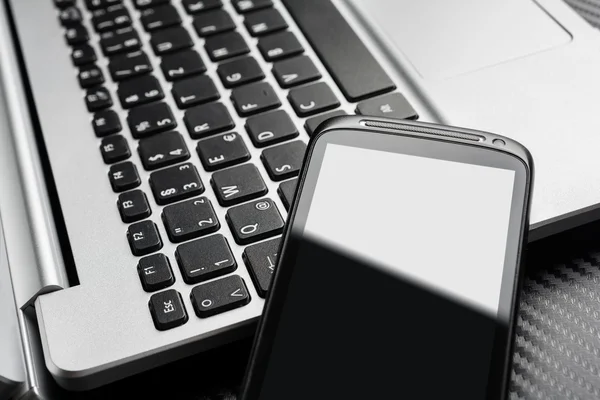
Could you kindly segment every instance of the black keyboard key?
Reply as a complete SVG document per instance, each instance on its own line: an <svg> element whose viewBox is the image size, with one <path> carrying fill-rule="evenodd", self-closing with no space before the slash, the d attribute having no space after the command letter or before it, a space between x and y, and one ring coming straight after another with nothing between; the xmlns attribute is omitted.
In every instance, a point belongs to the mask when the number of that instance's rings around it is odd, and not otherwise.
<svg viewBox="0 0 600 400"><path fill-rule="evenodd" d="M269 289L271 280L275 270L276 266L280 243L280 239L276 238L250 246L246 247L243 254L244 261L249 271L257 292L260 297L265 298Z"/></svg>
<svg viewBox="0 0 600 400"><path fill-rule="evenodd" d="M94 112L105 109L111 107L113 103L111 96L109 92L106 88L102 87L97 87L88 90L85 97L86 106L90 112Z"/></svg>
<svg viewBox="0 0 600 400"><path fill-rule="evenodd" d="M266 111L280 106L281 104L277 95L270 84L266 82L257 82L241 87L232 90L231 99L237 111L240 116L246 116Z"/></svg>
<svg viewBox="0 0 600 400"><path fill-rule="evenodd" d="M205 48L212 61L218 61L249 53L250 50L241 35L237 32L229 32L207 38L205 44Z"/></svg>
<svg viewBox="0 0 600 400"><path fill-rule="evenodd" d="M195 166L190 163L179 165L154 172L150 175L150 183L156 202L160 205L165 205L199 195L204 192L204 187Z"/></svg>
<svg viewBox="0 0 600 400"><path fill-rule="evenodd" d="M82 15L80 11L77 7L73 6L68 7L64 8L59 12L59 19L61 23L64 27L69 27L73 26L78 25L82 22Z"/></svg>
<svg viewBox="0 0 600 400"><path fill-rule="evenodd" d="M206 67L199 54L193 50L188 50L168 55L162 56L161 68L165 77L169 81L173 81L195 75L204 73L206 71Z"/></svg>
<svg viewBox="0 0 600 400"><path fill-rule="evenodd" d="M164 103L156 103L134 108L135 109L130 110L127 120L133 137L138 139L150 136L154 134L167 131L175 128L177 125L176 121L168 105Z"/></svg>
<svg viewBox="0 0 600 400"><path fill-rule="evenodd" d="M154 101L159 100L164 98L164 94L157 79L150 75L134 78L120 83L117 91L122 107L126 109Z"/></svg>
<svg viewBox="0 0 600 400"><path fill-rule="evenodd" d="M144 192L140 190L134 190L132 191L125 192L119 195L117 203L118 208L122 221L126 223L136 222L150 216L152 212L146 196Z"/></svg>
<svg viewBox="0 0 600 400"><path fill-rule="evenodd" d="M282 88L287 88L295 86L320 79L321 75L317 68L308 56L301 56L281 61L275 63L272 72Z"/></svg>
<svg viewBox="0 0 600 400"><path fill-rule="evenodd" d="M196 238L216 231L220 228L220 224L212 206L209 200L204 197L194 199L190 200L165 207L163 211L162 218L168 235L171 242L176 243Z"/></svg>
<svg viewBox="0 0 600 400"><path fill-rule="evenodd" d="M77 2L74 0L54 0L54 2L55 6L61 9L73 6Z"/></svg>
<svg viewBox="0 0 600 400"><path fill-rule="evenodd" d="M106 8L113 5L121 4L123 0L86 0L86 7L91 11L96 10L102 8Z"/></svg>
<svg viewBox="0 0 600 400"><path fill-rule="evenodd" d="M288 95L288 99L298 116L302 117L311 115L332 109L338 107L340 103L327 84L323 82L319 82L310 85L290 90Z"/></svg>
<svg viewBox="0 0 600 400"><path fill-rule="evenodd" d="M134 51L140 49L141 45L141 41L137 32L132 26L127 27L108 32L102 33L100 37L100 45L105 56L110 56L121 53Z"/></svg>
<svg viewBox="0 0 600 400"><path fill-rule="evenodd" d="M137 256L141 256L160 250L163 245L157 226L154 222L147 220L133 224L128 227L127 236L132 253Z"/></svg>
<svg viewBox="0 0 600 400"><path fill-rule="evenodd" d="M92 22L97 32L104 32L121 28L131 25L131 17L127 9L121 4L117 4L104 9L100 9L93 12Z"/></svg>
<svg viewBox="0 0 600 400"><path fill-rule="evenodd" d="M217 199L222 206L228 206L237 204L260 197L266 194L268 190L256 166L252 164L246 164L214 173L212 177L211 183Z"/></svg>
<svg viewBox="0 0 600 400"><path fill-rule="evenodd" d="M171 1L169 0L134 0L134 5L137 9L142 10L151 7L155 7L163 4L167 4Z"/></svg>
<svg viewBox="0 0 600 400"><path fill-rule="evenodd" d="M246 286L242 278L236 275L234 275L194 287L191 293L191 299L197 316L201 318L206 318L221 313L239 308L249 303L250 299Z"/></svg>
<svg viewBox="0 0 600 400"><path fill-rule="evenodd" d="M298 136L298 132L294 124L288 114L283 110L276 110L271 112L266 113L251 117L246 120L246 129L254 145L259 148L278 143Z"/></svg>
<svg viewBox="0 0 600 400"><path fill-rule="evenodd" d="M216 100L220 98L220 94L210 77L206 75L201 75L174 82L172 90L172 94L178 107L184 109L196 105Z"/></svg>
<svg viewBox="0 0 600 400"><path fill-rule="evenodd" d="M89 88L104 83L104 77L101 69L94 64L91 64L80 68L78 74L78 79L79 83L82 88Z"/></svg>
<svg viewBox="0 0 600 400"><path fill-rule="evenodd" d="M297 176L301 168L307 146L301 141L294 141L264 150L261 155L261 159L271 179L275 181L279 181L287 179L291 177Z"/></svg>
<svg viewBox="0 0 600 400"><path fill-rule="evenodd" d="M192 139L197 139L232 129L235 125L226 107L221 103L211 103L195 107L187 110L184 117L184 122Z"/></svg>
<svg viewBox="0 0 600 400"><path fill-rule="evenodd" d="M255 59L251 57L246 57L224 63L222 63L217 70L218 74L223 84L226 88L230 88L242 85L259 80L261 80L265 77L261 68Z"/></svg>
<svg viewBox="0 0 600 400"><path fill-rule="evenodd" d="M89 40L89 35L87 29L82 25L75 25L66 29L65 34L65 39L68 45L77 45L85 43Z"/></svg>
<svg viewBox="0 0 600 400"><path fill-rule="evenodd" d="M278 193L287 211L289 211L293 203L295 193L298 181L295 177L294 179L280 183L278 190Z"/></svg>
<svg viewBox="0 0 600 400"><path fill-rule="evenodd" d="M190 48L193 46L193 42L189 34L186 29L180 26L178 26L158 31L153 33L150 42L154 50L155 54L160 55L171 53L180 50Z"/></svg>
<svg viewBox="0 0 600 400"><path fill-rule="evenodd" d="M103 137L122 131L122 126L119 117L114 110L106 110L95 113L93 118L92 123L95 133L97 137Z"/></svg>
<svg viewBox="0 0 600 400"><path fill-rule="evenodd" d="M238 13L246 13L250 12L269 7L273 6L272 0L232 0L233 4Z"/></svg>
<svg viewBox="0 0 600 400"><path fill-rule="evenodd" d="M399 119L418 119L418 115L411 105L401 93L392 93L386 95L366 100L358 104L356 111L358 114L370 116L378 116Z"/></svg>
<svg viewBox="0 0 600 400"><path fill-rule="evenodd" d="M182 0L182 3L187 13L192 14L198 13L218 8L222 6L222 0Z"/></svg>
<svg viewBox="0 0 600 400"><path fill-rule="evenodd" d="M336 7L331 1L315 0L283 0L284 4L341 90L348 100L356 101L393 90L395 85ZM357 79L357 77L365 77L365 79Z"/></svg>
<svg viewBox="0 0 600 400"><path fill-rule="evenodd" d="M250 159L250 154L240 135L234 132L231 132L198 141L197 152L206 171L212 171L233 165L238 164Z"/></svg>
<svg viewBox="0 0 600 400"><path fill-rule="evenodd" d="M305 128L308 134L312 137L314 133L321 123L333 117L348 115L345 111L337 110L329 112L307 119L305 123Z"/></svg>
<svg viewBox="0 0 600 400"><path fill-rule="evenodd" d="M149 306L154 324L157 330L164 331L187 323L188 317L180 293L173 289L165 291L152 295L149 302Z"/></svg>
<svg viewBox="0 0 600 400"><path fill-rule="evenodd" d="M252 36L262 36L281 30L286 29L288 26L278 10L271 8L251 13L246 16L244 22L247 29Z"/></svg>
<svg viewBox="0 0 600 400"><path fill-rule="evenodd" d="M151 72L153 69L148 57L142 50L137 51L117 56L111 58L109 64L109 71L114 82L117 82Z"/></svg>
<svg viewBox="0 0 600 400"><path fill-rule="evenodd" d="M239 244L247 244L280 234L283 230L284 222L275 204L271 199L265 198L231 208L227 212L226 216L230 229L234 235L235 241Z"/></svg>
<svg viewBox="0 0 600 400"><path fill-rule="evenodd" d="M114 192L121 192L135 188L141 183L137 169L133 163L129 162L123 162L123 163L112 165L109 170L109 179Z"/></svg>
<svg viewBox="0 0 600 400"><path fill-rule="evenodd" d="M231 17L225 10L219 9L216 10L200 14L195 18L193 24L198 36L205 37L229 31L234 30L236 26Z"/></svg>
<svg viewBox="0 0 600 400"><path fill-rule="evenodd" d="M176 258L185 282L190 284L204 281L232 272L237 268L237 264L226 239L221 234L217 234L177 246L176 254Z"/></svg>
<svg viewBox="0 0 600 400"><path fill-rule="evenodd" d="M123 136L119 135L113 135L103 139L101 142L100 149L103 159L106 164L114 164L112 163L123 161L129 158L131 154L129 147L126 140Z"/></svg>
<svg viewBox="0 0 600 400"><path fill-rule="evenodd" d="M180 16L174 6L167 4L169 5L164 5L154 8L150 8L144 9L141 13L141 22L145 30L149 32L181 24L182 21Z"/></svg>
<svg viewBox="0 0 600 400"><path fill-rule="evenodd" d="M97 58L95 51L91 46L87 44L77 46L72 49L71 57L72 61L75 66L80 66L91 63L96 62Z"/></svg>
<svg viewBox="0 0 600 400"><path fill-rule="evenodd" d="M177 163L188 159L190 155L186 145L181 135L177 131L163 133L147 138L140 140L138 150L139 155L143 165L146 170L153 170Z"/></svg>
<svg viewBox="0 0 600 400"><path fill-rule="evenodd" d="M278 33L264 37L261 37L258 42L258 47L263 56L266 61L274 61L300 54L305 51L304 49L296 37L292 32L287 31Z"/></svg>
<svg viewBox="0 0 600 400"><path fill-rule="evenodd" d="M160 253L141 258L138 264L138 272L143 287L146 292L151 292L169 287L174 283L175 279L172 272L169 260L165 255Z"/></svg>

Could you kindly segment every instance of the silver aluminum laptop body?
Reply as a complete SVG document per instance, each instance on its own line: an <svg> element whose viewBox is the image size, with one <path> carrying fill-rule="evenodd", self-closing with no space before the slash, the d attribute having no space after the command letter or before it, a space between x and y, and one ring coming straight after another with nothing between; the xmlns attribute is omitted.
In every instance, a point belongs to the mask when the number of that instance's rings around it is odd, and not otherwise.
<svg viewBox="0 0 600 400"><path fill-rule="evenodd" d="M116 212L115 199L106 182L107 167L99 160L98 141L91 130L90 120L52 2L36 0L8 0L26 69L21 71L9 24L9 9L0 1L0 66L3 102L11 129L0 131L1 139L12 147L12 168L0 169L0 176L15 192L0 194L0 203L6 234L21 240L6 240L10 266L16 302L21 313L34 305L47 368L61 386L74 390L94 387L250 333L264 305L251 284L247 286L253 301L245 307L200 321L189 308L190 320L179 328L163 332L155 331L148 310L149 294L141 290L136 270L137 258L132 256L125 237L125 228ZM560 0L347 0L334 2L417 111L421 120L492 131L515 138L531 150L537 167L532 216L532 240L538 239L598 219L600 199L600 118L596 117L600 96L600 35ZM80 284L70 288L46 189L34 134L38 122L44 138ZM274 3L332 88L336 86L282 5ZM187 296L191 287L183 282L175 267L176 282L173 287ZM355 108L335 89L345 111L352 112ZM246 267L239 264L236 274L251 283ZM226 233L236 259L243 251ZM140 170L143 190L148 193L147 172ZM26 76L36 110L28 106ZM165 252L173 253L176 246L165 240ZM298 127L304 123L285 105ZM159 211L149 218L161 226ZM224 8L241 21L227 1ZM263 60L254 45L251 54L258 60ZM254 160L260 156L258 149L250 149ZM224 221L224 209L217 209L218 217ZM270 193L275 193L277 185L268 183ZM22 335L26 346L34 346L28 342L30 335ZM244 121L233 114L237 127ZM269 72L266 80L278 86ZM117 86L110 82L106 86L114 92ZM205 195L217 204L209 189ZM183 25L192 31L190 18ZM284 210L279 199L274 197L280 210ZM206 58L200 43L196 48ZM215 77L214 66L207 72Z"/></svg>

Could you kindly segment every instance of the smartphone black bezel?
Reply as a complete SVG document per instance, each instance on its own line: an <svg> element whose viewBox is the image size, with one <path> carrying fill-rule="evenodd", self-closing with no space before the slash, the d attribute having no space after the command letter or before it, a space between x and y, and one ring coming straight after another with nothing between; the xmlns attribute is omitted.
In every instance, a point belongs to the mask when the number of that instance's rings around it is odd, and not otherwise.
<svg viewBox="0 0 600 400"><path fill-rule="evenodd" d="M289 215L279 253L278 265L259 326L241 394L243 400L253 400L258 399L267 368L268 361L279 322L279 318L285 305L287 289L293 273L294 267L280 268L279 265L288 264L292 266L297 254L297 246L289 233L297 225L296 221L300 201L303 196L298 196L304 189L309 169L316 148L320 148L324 151L329 137L335 137L335 143L361 147L355 139L357 134L378 134L391 135L400 138L421 138L427 141L415 142L423 148L435 142L455 143L461 145L454 148L452 157L433 157L481 165L489 165L489 163L476 162L472 157L473 149L504 158L514 169L516 174L514 195L523 201L512 199L523 206L516 216L512 210L509 229L519 234L519 238L516 242L514 271L510 279L517 278L509 294L512 306L507 311L508 324L506 328L508 334L496 335L494 358L504 360L503 365L493 364L497 367L490 371L489 399L504 398L507 394L510 364L512 360L514 330L516 324L518 297L522 282L524 268L522 268L529 224L529 207L532 187L533 161L529 152L520 144L505 137L485 132L410 121L400 121L381 118L354 116L333 118L321 125L309 144L304 161L304 167L299 177L294 201ZM316 180L311 185L309 198L301 201L309 204L313 194ZM317 167L312 168L318 174L323 157L321 152ZM368 136L368 142L377 141L377 136ZM303 228L306 218L304 214L301 223ZM505 264L503 280L508 269ZM407 154L403 149L395 152ZM507 349L499 354L498 349ZM472 138L481 138L477 142ZM515 224L516 217L520 220ZM389 135L385 140L389 141Z"/></svg>

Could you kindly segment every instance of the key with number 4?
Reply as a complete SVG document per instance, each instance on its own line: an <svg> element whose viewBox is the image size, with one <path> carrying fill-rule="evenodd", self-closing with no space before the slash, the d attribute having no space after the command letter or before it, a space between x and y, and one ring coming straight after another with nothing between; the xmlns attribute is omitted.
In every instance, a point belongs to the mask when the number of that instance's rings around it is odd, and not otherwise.
<svg viewBox="0 0 600 400"><path fill-rule="evenodd" d="M155 136L140 140L138 150L139 155L146 170L152 170L177 163L188 159L190 155L182 136L177 132L166 132Z"/></svg>

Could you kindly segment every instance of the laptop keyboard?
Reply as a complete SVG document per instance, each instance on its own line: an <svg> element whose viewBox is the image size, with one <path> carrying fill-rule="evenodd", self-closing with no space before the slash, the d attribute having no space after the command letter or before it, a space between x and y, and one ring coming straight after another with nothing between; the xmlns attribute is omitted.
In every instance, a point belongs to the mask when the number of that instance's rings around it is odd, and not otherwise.
<svg viewBox="0 0 600 400"><path fill-rule="evenodd" d="M98 136L100 153L98 161L107 165L106 190L114 190L117 207L131 251L138 258L139 289L150 293L148 306L157 330L168 330L188 322L190 311L202 319L246 305L252 300L246 285L253 285L261 298L266 296L286 213L268 195L279 196L284 207L289 210L308 141L318 125L331 116L344 115L340 101L312 59L271 0L231 0L232 7L224 7L222 0L54 0L81 88L91 121L90 133ZM363 114L417 119L417 113L400 93L392 92L396 87L337 11L327 25L331 33L314 30L310 22L319 11L309 14L300 2L282 1L342 93ZM177 279L176 268L189 288L185 294L171 287ZM149 194L141 190L141 171L149 171ZM246 247L239 261L231 250L231 241ZM247 282L234 271L246 267L253 282ZM364 76L361 80L348 65L349 55ZM277 194L268 192L267 181L280 182ZM296 125L289 114L292 110L296 117L305 119L303 128ZM178 245L172 254L163 251L167 241ZM146 218L159 212L163 226ZM261 149L260 159L252 159L250 148ZM336 45L335 37L345 37L344 44ZM245 126L235 126L240 117L245 119ZM328 1L317 7L334 7ZM271 71L260 66L271 62ZM271 74L275 85L264 79ZM211 190L216 201L205 196ZM132 155L137 150L140 162Z"/></svg>

